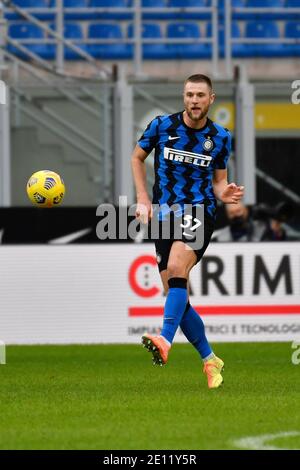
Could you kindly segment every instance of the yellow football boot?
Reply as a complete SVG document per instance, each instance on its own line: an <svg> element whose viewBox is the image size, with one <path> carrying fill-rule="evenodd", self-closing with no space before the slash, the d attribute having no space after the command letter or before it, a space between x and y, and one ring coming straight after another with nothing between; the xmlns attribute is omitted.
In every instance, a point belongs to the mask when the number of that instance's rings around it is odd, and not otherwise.
<svg viewBox="0 0 300 470"><path fill-rule="evenodd" d="M208 385L209 389L217 388L221 386L223 382L223 378L221 374L224 368L224 363L221 359L216 356L213 358L208 360L204 362L203 372L207 375Z"/></svg>

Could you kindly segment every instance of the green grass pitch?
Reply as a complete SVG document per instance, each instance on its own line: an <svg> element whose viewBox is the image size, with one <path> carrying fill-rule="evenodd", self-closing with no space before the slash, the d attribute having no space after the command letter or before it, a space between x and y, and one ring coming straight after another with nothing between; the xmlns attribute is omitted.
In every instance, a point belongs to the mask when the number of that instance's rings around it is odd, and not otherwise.
<svg viewBox="0 0 300 470"><path fill-rule="evenodd" d="M152 367L150 354L138 345L17 346L7 346L7 365L0 365L0 449L148 449L157 450L178 449L235 449L234 441L239 438L300 430L299 392L300 388L300 365L293 365L291 361L292 350L290 343L274 343L230 344L215 344L215 352L225 360L224 386L217 390L208 390L199 356L189 344L175 344L171 351L168 365L164 367ZM300 449L300 435L277 439L276 447Z"/></svg>

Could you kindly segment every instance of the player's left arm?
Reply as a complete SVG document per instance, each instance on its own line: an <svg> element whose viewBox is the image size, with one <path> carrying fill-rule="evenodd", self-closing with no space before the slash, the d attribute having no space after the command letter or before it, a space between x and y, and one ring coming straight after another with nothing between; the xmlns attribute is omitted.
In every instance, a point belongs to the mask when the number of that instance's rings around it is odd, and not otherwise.
<svg viewBox="0 0 300 470"><path fill-rule="evenodd" d="M244 194L244 186L238 186L234 183L228 183L227 174L227 169L215 169L213 176L213 187L214 193L217 199L218 199L224 203L228 203L237 204L239 200L241 200Z"/></svg>

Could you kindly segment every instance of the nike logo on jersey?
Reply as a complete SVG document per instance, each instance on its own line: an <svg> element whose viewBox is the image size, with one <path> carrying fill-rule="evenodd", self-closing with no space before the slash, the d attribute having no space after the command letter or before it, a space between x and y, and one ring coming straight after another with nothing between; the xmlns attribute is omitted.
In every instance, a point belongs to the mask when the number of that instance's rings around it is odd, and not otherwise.
<svg viewBox="0 0 300 470"><path fill-rule="evenodd" d="M192 164L201 167L207 167L210 165L212 158L213 157L205 155L184 151L175 149L171 149L166 147L164 149L164 158L168 160L171 160L183 163Z"/></svg>
<svg viewBox="0 0 300 470"><path fill-rule="evenodd" d="M169 135L168 140L173 140L181 138L178 136L173 136L175 137L170 136Z"/></svg>

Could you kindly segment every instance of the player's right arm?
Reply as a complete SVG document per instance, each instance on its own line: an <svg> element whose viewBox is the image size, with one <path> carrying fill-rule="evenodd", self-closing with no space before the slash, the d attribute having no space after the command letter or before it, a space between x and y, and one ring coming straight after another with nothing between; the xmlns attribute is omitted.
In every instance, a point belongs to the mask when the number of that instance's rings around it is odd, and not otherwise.
<svg viewBox="0 0 300 470"><path fill-rule="evenodd" d="M133 152L131 160L132 169L133 175L136 191L137 202L136 217L144 223L147 223L152 216L152 204L147 191L146 172L145 160L149 154L138 145L136 145Z"/></svg>

